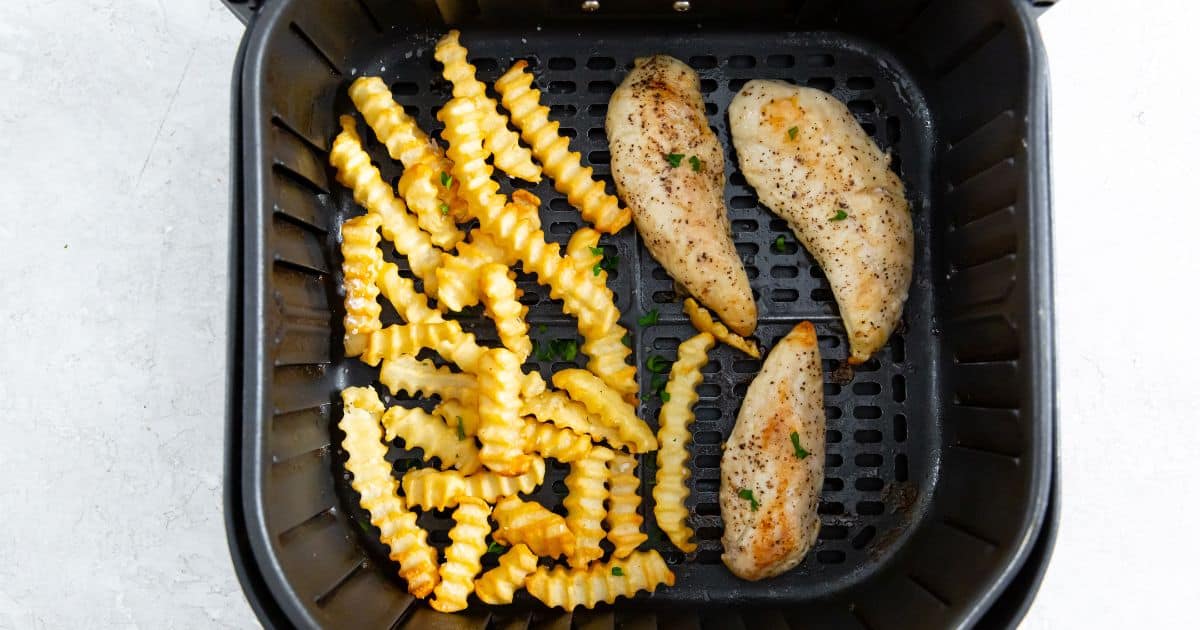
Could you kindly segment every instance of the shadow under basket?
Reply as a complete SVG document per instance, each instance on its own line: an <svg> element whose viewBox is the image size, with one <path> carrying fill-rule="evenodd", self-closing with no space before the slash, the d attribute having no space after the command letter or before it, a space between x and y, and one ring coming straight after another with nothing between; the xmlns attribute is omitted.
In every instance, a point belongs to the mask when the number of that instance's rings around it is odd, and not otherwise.
<svg viewBox="0 0 1200 630"><path fill-rule="evenodd" d="M602 1L598 11L584 13L577 2L407 2L399 0L268 0L256 9L236 3L249 25L234 72L230 348L226 489L227 526L235 565L253 607L268 626L345 628L800 627L907 629L1014 624L1028 607L1053 542L1054 402L1045 65L1034 19L1040 6L1014 1L694 2L685 13L666 3ZM726 148L726 196L736 246L750 277L760 315L756 338L767 349L801 319L815 322L824 364L828 442L819 541L797 569L761 583L736 580L720 562L722 526L717 498L721 447L760 363L721 345L709 355L693 428L689 510L699 549L683 555L659 531L652 512L653 455L640 461L647 547L660 550L676 574L676 586L575 614L547 610L523 592L512 606L490 608L473 599L468 612L444 616L408 595L343 471L340 389L375 382L377 371L341 355L339 223L361 212L326 164L339 115L353 112L345 90L357 75L380 75L426 131L438 134L437 108L450 97L431 48L450 25L460 28L481 80L490 83L516 59L527 59L556 121L613 192L603 123L609 97L638 56L666 52L697 69L710 123ZM741 85L754 78L779 79L828 91L841 100L894 163L912 204L916 243L914 277L902 325L884 349L851 373L839 368L848 354L845 334L827 279L779 219L763 207L737 170L725 108ZM674 360L679 342L693 334L671 280L630 228L601 242L621 262L609 279L640 367L652 353ZM529 275L518 276L536 341L574 335L575 324ZM563 244L582 221L547 179L528 188L542 199L541 218L548 238ZM536 500L560 512L567 466L551 461ZM368 130L359 126L367 149L389 182L400 172ZM432 512L419 517L434 543L445 543L450 513ZM494 342L495 330L476 311L460 318L483 342ZM393 446L388 455L400 474L418 455ZM660 402L650 395L638 411L655 429ZM531 360L526 369L552 370L583 364ZM636 319L656 308L658 323L639 327ZM398 321L385 305L384 324Z"/></svg>

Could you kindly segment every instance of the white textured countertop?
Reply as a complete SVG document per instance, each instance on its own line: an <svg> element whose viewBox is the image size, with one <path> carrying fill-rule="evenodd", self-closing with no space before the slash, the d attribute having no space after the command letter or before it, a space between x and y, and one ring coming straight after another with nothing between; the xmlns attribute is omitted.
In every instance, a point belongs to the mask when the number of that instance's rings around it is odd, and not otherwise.
<svg viewBox="0 0 1200 630"><path fill-rule="evenodd" d="M0 628L117 627L198 628L255 626L229 561L221 510L228 204L229 85L242 26L217 2L4 0L0 5L0 173L6 209L0 224L0 396L5 412L0 434ZM1066 0L1040 19L1051 59L1063 514L1053 563L1025 626L1037 628L1188 625L1200 592L1196 461L1200 458L1196 320L1200 202L1192 191L1200 129L1196 60L1200 55L1200 4L1182 1L1149 3Z"/></svg>

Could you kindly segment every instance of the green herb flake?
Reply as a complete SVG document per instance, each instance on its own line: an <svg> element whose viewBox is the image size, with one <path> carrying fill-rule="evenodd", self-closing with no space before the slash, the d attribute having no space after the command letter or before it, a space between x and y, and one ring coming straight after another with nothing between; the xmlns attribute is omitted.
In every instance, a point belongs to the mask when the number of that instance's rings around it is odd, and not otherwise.
<svg viewBox="0 0 1200 630"><path fill-rule="evenodd" d="M668 162L672 168L679 167L684 157L684 154L672 153L670 154L666 154L665 157Z"/></svg>
<svg viewBox="0 0 1200 630"><path fill-rule="evenodd" d="M794 140L798 134L799 128L795 126L788 128L787 132L789 139Z"/></svg>
<svg viewBox="0 0 1200 630"><path fill-rule="evenodd" d="M537 326L537 330L539 334L545 334L548 330L546 325L544 324L538 324Z"/></svg>
<svg viewBox="0 0 1200 630"><path fill-rule="evenodd" d="M663 389L659 395L662 402L665 403L669 402L671 398L670 393Z"/></svg>
<svg viewBox="0 0 1200 630"><path fill-rule="evenodd" d="M602 270L602 266L601 262L598 262L593 265L592 271L594 276L598 276Z"/></svg>
<svg viewBox="0 0 1200 630"><path fill-rule="evenodd" d="M773 250L779 253L786 253L787 245L785 237L783 235L779 235L775 240L772 245Z"/></svg>
<svg viewBox="0 0 1200 630"><path fill-rule="evenodd" d="M654 373L661 373L666 372L669 368L669 363L665 358L656 354L650 356L646 361L646 367Z"/></svg>
<svg viewBox="0 0 1200 630"><path fill-rule="evenodd" d="M643 402L648 403L652 402L655 396L659 396L660 398L667 381L666 377L660 374L656 374L652 378L647 392L642 397Z"/></svg>
<svg viewBox="0 0 1200 630"><path fill-rule="evenodd" d="M802 460L808 457L810 453L800 445L799 435L797 431L792 431L790 437L794 449L794 453L797 458Z"/></svg>
<svg viewBox="0 0 1200 630"><path fill-rule="evenodd" d="M622 343L626 346L632 348L632 339L630 334L626 333L622 338Z"/></svg>
<svg viewBox="0 0 1200 630"><path fill-rule="evenodd" d="M703 169L703 161L698 158L697 156L693 155L688 160L694 172L701 172Z"/></svg>
<svg viewBox="0 0 1200 630"><path fill-rule="evenodd" d="M362 521L356 521L360 527L365 533L370 534L371 532L371 527L370 523Z"/></svg>
<svg viewBox="0 0 1200 630"><path fill-rule="evenodd" d="M846 219L849 215L843 210L840 209L828 220L833 221L841 221Z"/></svg>
<svg viewBox="0 0 1200 630"><path fill-rule="evenodd" d="M487 549L486 553L492 554L493 553L499 555L505 553L509 548L496 542L492 541L489 545Z"/></svg>
<svg viewBox="0 0 1200 630"><path fill-rule="evenodd" d="M639 326L643 327L652 325L657 323L659 318L659 312L657 308L654 308L644 315L638 318L637 322Z"/></svg>
<svg viewBox="0 0 1200 630"><path fill-rule="evenodd" d="M443 187L449 189L454 181L452 176L448 173L444 171L440 173L440 182Z"/></svg>
<svg viewBox="0 0 1200 630"><path fill-rule="evenodd" d="M589 247L591 254L595 256L602 256L605 254L605 250L601 247Z"/></svg>
<svg viewBox="0 0 1200 630"><path fill-rule="evenodd" d="M759 503L754 496L752 491L747 488L741 488L738 493L739 498L750 501L751 511L757 511L759 507Z"/></svg>
<svg viewBox="0 0 1200 630"><path fill-rule="evenodd" d="M618 566L614 566L611 570L612 575L618 577L623 577L624 573L622 568Z"/></svg>
<svg viewBox="0 0 1200 630"><path fill-rule="evenodd" d="M449 215L450 207L444 202L439 204L439 209L442 215Z"/></svg>
<svg viewBox="0 0 1200 630"><path fill-rule="evenodd" d="M577 341L571 339L564 340L559 351L560 355L567 361L572 361L576 358L578 351Z"/></svg>
<svg viewBox="0 0 1200 630"><path fill-rule="evenodd" d="M553 342L545 345L540 344L537 340L533 340L533 348L535 356L539 361L548 361L553 359L554 351Z"/></svg>
<svg viewBox="0 0 1200 630"><path fill-rule="evenodd" d="M463 420L462 416L457 416L457 427L456 425L457 436L460 441L466 439L466 434L464 429Z"/></svg>

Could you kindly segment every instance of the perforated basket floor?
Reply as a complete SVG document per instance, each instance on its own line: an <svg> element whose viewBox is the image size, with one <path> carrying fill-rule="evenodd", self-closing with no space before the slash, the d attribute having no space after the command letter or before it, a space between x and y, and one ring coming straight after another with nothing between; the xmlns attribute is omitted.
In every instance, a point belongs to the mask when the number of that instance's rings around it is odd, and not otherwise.
<svg viewBox="0 0 1200 630"><path fill-rule="evenodd" d="M730 433L746 389L762 364L722 344L709 355L692 430L689 522L697 532L698 551L686 555L656 530L650 493L654 480L654 455L641 456L642 508L650 548L659 550L677 574L678 587L657 592L654 600L720 602L776 601L815 596L839 588L882 560L905 536L923 480L931 469L929 437L935 433L929 412L930 372L917 367L929 364L930 328L926 305L931 301L926 227L924 178L909 176L928 168L920 95L905 92L905 79L887 68L884 57L832 36L812 35L748 43L741 38L706 35L703 46L681 39L658 42L654 50L681 57L699 71L710 123L726 147L727 200L735 242L752 284L760 315L755 338L768 349L801 319L816 323L824 366L828 446L819 543L798 568L779 578L751 583L734 578L720 562L722 527L717 495L721 446ZM736 91L750 78L781 79L830 91L845 102L883 150L891 151L914 206L918 256L905 328L873 359L853 370L842 366L847 355L845 334L827 280L782 221L762 207L738 172L725 110ZM580 52L577 38L530 32L518 48L503 35L469 30L462 35L481 80L490 83L514 61L514 47L522 51L564 132L612 191L604 121L608 98L645 47L599 37L589 43L594 52ZM631 332L644 393L650 380L644 362L654 353L674 361L679 342L697 333L688 322L672 280L649 255L632 227L601 241L608 254L619 257L618 269L608 277L625 325ZM411 50L381 51L378 65L357 68L359 73L383 76L397 99L428 131L441 132L435 113L451 94L431 56L431 39L419 55L406 56ZM528 274L518 279L534 339L544 346L554 339L576 338L575 323ZM537 186L525 185L543 200L542 221L547 237L563 244L582 223L578 213L547 179ZM568 465L550 462L544 486L533 496L561 514ZM450 511L420 516L434 543L448 543ZM494 327L475 310L462 316L463 324L485 342L496 342ZM363 542L389 574L395 574L372 528L364 527ZM377 372L351 361L344 366L349 384L368 384ZM585 364L581 355L573 363L532 361L524 367L549 377L552 371ZM378 141L367 145L386 178L398 173ZM340 219L361 213L346 189L336 189ZM660 400L647 394L639 414L656 430ZM419 454L392 448L397 475L419 462ZM343 507L356 511L357 497L338 469ZM656 309L659 323L639 328L637 319ZM353 111L344 97L338 113ZM390 311L384 324L400 322ZM373 137L363 124L363 138Z"/></svg>

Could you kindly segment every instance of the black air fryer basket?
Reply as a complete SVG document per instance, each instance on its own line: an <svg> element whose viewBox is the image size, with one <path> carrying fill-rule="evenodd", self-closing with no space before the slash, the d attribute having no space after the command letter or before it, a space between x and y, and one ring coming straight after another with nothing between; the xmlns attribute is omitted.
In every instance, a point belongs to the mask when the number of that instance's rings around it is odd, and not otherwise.
<svg viewBox="0 0 1200 630"><path fill-rule="evenodd" d="M229 5L249 24L234 73L231 333L226 492L227 523L233 558L250 602L267 626L362 628L606 627L777 628L820 627L890 629L1014 625L1031 602L1052 548L1056 508L1046 73L1034 18L1043 2L984 0L662 2L551 0L269 0ZM721 345L711 354L696 410L689 506L700 549L685 556L656 530L648 484L642 493L648 547L660 550L677 575L676 586L590 611L548 611L524 594L509 608L473 605L461 615L437 614L406 592L347 480L338 426L341 388L373 382L375 371L342 356L338 224L361 210L334 180L326 158L340 115L353 112L345 90L356 75L381 75L426 131L440 132L435 111L450 95L432 55L433 44L452 25L459 28L482 80L490 83L517 58L528 60L553 114L600 177L610 176L603 122L608 99L637 56L666 52L698 70L711 124L727 148L727 200L737 248L750 276L761 317L756 337L768 348L801 318L815 322L825 363L828 448L818 544L798 568L778 578L753 583L736 580L719 561L721 524L717 502L720 450L759 363ZM827 280L780 220L762 207L736 168L725 109L736 90L753 78L782 79L828 91L843 101L894 162L912 202L917 247L913 283L902 326L883 350L851 373L837 369L847 354L845 336ZM679 341L693 334L668 276L648 255L631 228L602 242L621 258L610 280L625 326L634 332L638 366L653 352L673 359ZM547 326L542 341L574 334L574 324L530 277L520 276L531 323ZM547 179L536 187L547 237L563 243L582 221ZM561 505L566 467L552 462L536 499L553 508ZM450 514L421 515L433 542L446 541ZM366 132L367 147L388 180L398 174L383 148ZM477 316L463 320L485 342L496 336ZM636 318L657 307L659 323L639 328ZM414 455L393 447L391 457L401 469ZM655 428L658 399L639 412ZM638 467L645 481L653 482L653 456Z"/></svg>

